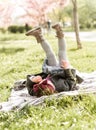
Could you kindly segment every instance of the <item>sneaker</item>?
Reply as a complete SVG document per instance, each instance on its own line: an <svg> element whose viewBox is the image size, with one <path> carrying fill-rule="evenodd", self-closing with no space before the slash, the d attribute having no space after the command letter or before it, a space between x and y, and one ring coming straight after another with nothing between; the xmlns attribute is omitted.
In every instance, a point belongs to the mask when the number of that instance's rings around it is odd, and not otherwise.
<svg viewBox="0 0 96 130"><path fill-rule="evenodd" d="M57 30L61 28L61 24L59 23L55 23L57 24L52 25L52 28Z"/></svg>
<svg viewBox="0 0 96 130"><path fill-rule="evenodd" d="M52 28L56 30L56 37L61 38L65 37L64 36L61 24L59 23L57 23L53 25L52 24Z"/></svg>
<svg viewBox="0 0 96 130"><path fill-rule="evenodd" d="M28 31L28 33L27 31L25 35L29 36L30 35L36 35L36 34L41 32L41 27L36 27L38 28L35 28L31 30Z"/></svg>

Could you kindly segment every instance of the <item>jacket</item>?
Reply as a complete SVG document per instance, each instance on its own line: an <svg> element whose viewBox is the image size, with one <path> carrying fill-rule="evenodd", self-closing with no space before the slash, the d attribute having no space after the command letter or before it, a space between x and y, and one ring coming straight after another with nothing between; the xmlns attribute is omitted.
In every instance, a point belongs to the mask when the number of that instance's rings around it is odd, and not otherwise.
<svg viewBox="0 0 96 130"><path fill-rule="evenodd" d="M76 70L74 69L64 69L58 66L59 67L55 66L50 66L48 65L48 61L49 60L45 59L43 64L42 67L42 72L38 74L33 75L34 76L40 75L42 78L43 79L47 77L49 75L50 75L50 79L51 81L54 85L57 92L67 91L74 90L78 89L79 88L75 85L78 83L82 83L83 81L83 80L80 76L76 74ZM29 94L33 96L34 95L35 95L32 88L33 88L33 87L35 83L30 80L30 76L32 76L32 75L28 75L27 78L26 84L28 91Z"/></svg>
<svg viewBox="0 0 96 130"><path fill-rule="evenodd" d="M48 59L45 59L42 66L42 72L49 74L57 74L65 72L64 71L64 69L59 66L49 66L48 63ZM75 71L76 75L76 82L79 84L83 82L83 78L80 77L77 73L77 71ZM73 68L72 72L74 70Z"/></svg>
<svg viewBox="0 0 96 130"><path fill-rule="evenodd" d="M55 88L56 91L59 92L65 91L69 91L74 89L76 85L76 73L75 69L64 69L66 70L62 69L64 70L59 72L58 70L58 73L52 73L49 75L49 74L45 73L44 72L33 75L34 76L40 75L42 78L43 79L47 77L48 75L50 76L50 79L53 84L54 84ZM33 91L33 87L35 83L30 80L30 76L33 76L31 75L27 75L27 79L26 84L28 91L29 94L33 96L35 95Z"/></svg>

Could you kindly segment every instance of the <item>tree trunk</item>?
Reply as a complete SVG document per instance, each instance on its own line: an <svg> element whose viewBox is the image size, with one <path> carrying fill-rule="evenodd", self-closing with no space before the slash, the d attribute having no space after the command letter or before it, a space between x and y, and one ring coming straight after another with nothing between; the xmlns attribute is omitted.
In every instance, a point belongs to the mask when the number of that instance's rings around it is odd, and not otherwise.
<svg viewBox="0 0 96 130"><path fill-rule="evenodd" d="M80 40L79 31L79 22L78 17L77 4L77 0L72 0L73 6L73 10L74 22L74 26L76 37L77 44L77 48L80 49L82 48L82 45Z"/></svg>

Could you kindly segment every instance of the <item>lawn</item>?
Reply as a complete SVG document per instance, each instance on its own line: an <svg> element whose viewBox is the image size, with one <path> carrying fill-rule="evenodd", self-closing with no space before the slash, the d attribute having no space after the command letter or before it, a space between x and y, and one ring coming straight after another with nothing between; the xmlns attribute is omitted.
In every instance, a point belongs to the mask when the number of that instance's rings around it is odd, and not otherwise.
<svg viewBox="0 0 96 130"><path fill-rule="evenodd" d="M34 107L30 107L26 106L22 111L16 112L0 113L0 130L54 130L84 130L82 129L95 130L96 128L96 104L95 95L84 95L86 96L79 95L81 96L71 97L63 97L59 99L55 99L51 101L45 101L45 104L42 106ZM32 74L36 73L41 72L42 68L42 64L45 57L45 55L40 45L36 43L36 40L32 37L27 37L23 34L9 34L5 33L7 34L0 34L0 88L0 102L5 101L6 101L10 94L11 89L13 84L15 81L26 77L27 74ZM67 48L68 56L72 65L78 70L82 72L87 72L89 73L95 70L96 70L96 47L95 42L82 42L83 48L84 49L79 50L75 49L77 48L76 42L71 39L67 38L66 37L67 44ZM51 35L49 34L44 36L48 39L48 40L52 46L54 51L55 51L56 55L58 55L57 49L58 51L57 43L56 45L57 40L51 31Z"/></svg>

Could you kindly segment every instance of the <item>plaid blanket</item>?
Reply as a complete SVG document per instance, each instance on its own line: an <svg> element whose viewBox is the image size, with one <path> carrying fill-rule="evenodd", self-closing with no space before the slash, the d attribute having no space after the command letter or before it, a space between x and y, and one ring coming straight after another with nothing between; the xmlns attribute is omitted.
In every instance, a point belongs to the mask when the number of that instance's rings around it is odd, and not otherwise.
<svg viewBox="0 0 96 130"><path fill-rule="evenodd" d="M34 96L30 96L28 93L27 89L24 84L19 88L18 87L18 83L22 83L23 81L23 83L26 81L24 80L17 81L13 84L15 84L15 88L14 85L11 91L10 98L9 96L8 101L4 102L1 102L0 105L0 111L6 112L15 110L19 110L23 108L27 105L36 105L34 106L42 104L46 98L50 98L51 99L53 97L60 98L58 97L69 95L69 96L82 94L91 93L96 93L96 71L93 72L89 73L79 73L78 71L79 75L85 80L80 84L78 84L76 85L80 88L78 90L63 92L59 93L55 93L49 96L44 96L38 97L38 98ZM17 87L16 85L17 83Z"/></svg>

